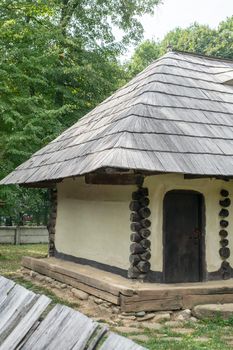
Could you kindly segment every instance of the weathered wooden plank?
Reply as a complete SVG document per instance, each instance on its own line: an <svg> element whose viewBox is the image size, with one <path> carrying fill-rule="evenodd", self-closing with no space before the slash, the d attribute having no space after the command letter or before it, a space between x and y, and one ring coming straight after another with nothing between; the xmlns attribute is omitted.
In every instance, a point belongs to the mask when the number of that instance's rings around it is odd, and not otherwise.
<svg viewBox="0 0 233 350"><path fill-rule="evenodd" d="M71 277L82 283L117 296L119 296L119 292L125 295L133 295L133 289L127 286L127 279L125 284L118 282L117 277L112 277L112 274L98 270L98 276L96 276L96 269L89 266L86 266L54 258L40 259L33 258L29 257L23 257L22 261L22 265L27 268L31 269L40 273L45 274L50 271Z"/></svg>
<svg viewBox="0 0 233 350"><path fill-rule="evenodd" d="M191 307L197 304L199 300L201 304L214 301L219 302L232 302L233 298L233 287L229 286L222 286L223 282L217 283L208 282L201 284L197 287L195 282L192 288L189 284L189 286L176 287L175 283L173 287L165 285L162 289L160 285L157 289L152 287L151 289L141 289L135 290L135 294L131 297L127 297L121 296L121 307L123 311L135 311L142 310L145 306L149 312L149 310L161 310L160 302L162 299L164 304L165 302L169 308L176 310L178 306L185 308Z"/></svg>
<svg viewBox="0 0 233 350"><path fill-rule="evenodd" d="M43 349L56 350L62 349L71 350L95 350L99 342L103 340L105 335L108 330L108 326L103 326L92 320L86 316L68 307L60 305L56 305L42 321L40 319L43 313L52 300L43 295L39 296L18 285L15 285L8 280L0 277L0 290L6 290L6 286L11 287L8 295L2 302L0 306L0 346L1 350L17 349L32 350L39 350ZM104 349L138 350L143 348L134 343L130 340L119 336L110 334L104 344Z"/></svg>
<svg viewBox="0 0 233 350"><path fill-rule="evenodd" d="M99 325L84 315L65 306L60 305L56 305L22 347L23 350L37 350L46 349L53 350L64 349L69 350L73 349L80 350L84 350L89 340Z"/></svg>
<svg viewBox="0 0 233 350"><path fill-rule="evenodd" d="M97 348L98 343L99 343L108 331L109 330L107 326L102 326L98 328L95 334L92 339L88 345L88 348L85 350L96 350Z"/></svg>
<svg viewBox="0 0 233 350"><path fill-rule="evenodd" d="M47 297L43 295L39 297L39 298L31 308L11 332L5 340L1 345L1 350L3 350L16 349L24 338L39 319L41 315L45 310L50 303L52 301Z"/></svg>
<svg viewBox="0 0 233 350"><path fill-rule="evenodd" d="M150 311L171 310L177 310L182 309L183 304L181 296L175 296L171 298L167 298L150 300L141 300L137 302L134 301L130 302L130 297L121 296L121 301L120 305L121 307L121 311L130 312L142 311L142 310L146 311Z"/></svg>
<svg viewBox="0 0 233 350"><path fill-rule="evenodd" d="M15 283L12 281L1 276L0 277L0 304L4 301L8 294L10 290L14 287Z"/></svg>
<svg viewBox="0 0 233 350"><path fill-rule="evenodd" d="M31 188L53 188L57 185L55 184L58 183L62 180L59 179L55 181L44 181L40 182L35 185L34 183L28 183L24 185L24 187Z"/></svg>
<svg viewBox="0 0 233 350"><path fill-rule="evenodd" d="M113 185L134 185L138 183L138 177L133 174L87 174L85 177L85 182L88 184L94 184Z"/></svg>
<svg viewBox="0 0 233 350"><path fill-rule="evenodd" d="M187 131L184 134L191 131L195 131L195 127L201 128L201 137L203 133L213 137L213 135L220 136L223 126L227 126L231 128L233 126L231 121L223 113L221 123L219 123L217 116L214 115L210 120L200 111L196 110L195 113L190 109L188 114L181 109L178 116L168 108L162 108L166 110L166 118L163 118L160 114L161 107L154 105L150 105L143 109L141 105L137 107L140 108L140 112L141 118L137 120L137 123L134 122L135 114L127 114L123 117L121 116L114 119L114 124L112 127L115 133L124 131L127 129L128 132L153 132L162 133L161 132L169 133L169 129L172 134L179 132L182 127ZM75 139L75 145L82 143L84 138L93 139L97 135L102 134L101 128L103 128L103 135L107 123L111 122L112 115L107 117L104 125L100 126L93 122L92 128L85 130L81 127L78 132L66 141L62 143L58 141L51 144L51 149L47 150L48 152L59 150L69 145L69 143ZM161 129L160 122L163 126L164 122L166 126ZM57 143L57 148L53 147ZM213 128L217 130L214 132ZM229 132L226 136L229 136Z"/></svg>
<svg viewBox="0 0 233 350"><path fill-rule="evenodd" d="M187 126L187 123L180 123L168 121L161 121L155 125L151 122L152 125L145 130L135 131L129 126L127 132L123 130L118 132L125 135L119 140L119 133L104 136L99 140L93 139L88 141L88 144L81 144L73 145L71 151L69 148L60 150L56 152L57 161L65 162L73 160L73 154L78 154L78 158L83 157L99 152L104 152L108 149L134 150L139 154L144 151L156 152L163 152L171 154L176 153L180 153L189 157L190 153L193 157L197 154L209 154L214 160L216 155L232 156L233 131L227 128L228 134L222 135L221 127L209 126L207 127L200 124ZM131 184L135 183L132 176L124 174L121 176L110 176L106 177L98 175L98 178L93 178L88 183L117 184ZM47 166L55 164L56 159L45 156L41 158L36 167L45 166L45 158ZM96 160L100 157L96 154ZM59 165L56 171L60 171ZM98 140L98 146L96 145Z"/></svg>
<svg viewBox="0 0 233 350"><path fill-rule="evenodd" d="M210 304L217 303L215 304L221 303L219 304L226 303L233 303L233 293L231 294L205 294L199 295L201 294L191 295L184 295L183 298L183 308L192 308L196 305L203 304Z"/></svg>
<svg viewBox="0 0 233 350"><path fill-rule="evenodd" d="M17 325L20 321L27 313L37 300L38 296L34 293L25 289L22 286L16 285L10 291L6 298L2 302L0 305L0 320L1 318L0 327L0 346L3 342Z"/></svg>
<svg viewBox="0 0 233 350"><path fill-rule="evenodd" d="M93 268L88 266L84 267L81 265L62 261L58 262L59 259L43 259L38 261L41 262L46 260L48 264L39 269L35 268L37 271L50 276L61 281L72 285L91 294L119 305L119 303L122 303L122 310L133 311L135 307L137 311L142 310L146 307L148 311L151 310L161 310L161 300L168 305L167 307L173 309L179 309L182 305L181 299L186 295L222 295L233 294L233 285L231 281L216 281L197 283L194 284L190 283L184 284L180 283L176 284L163 284L145 283L141 284L132 282L119 276L113 275L103 271L98 272L98 277L94 272ZM55 261L57 265L62 264L63 270L55 269L62 272L55 272L50 270L50 262ZM114 290L115 295L108 292L104 292L102 282L109 285L106 289L111 292ZM87 280L88 275L94 275L97 277L93 280ZM80 282L82 274L85 274L85 283ZM79 275L79 280L75 278L77 271ZM68 276L71 270L73 270L74 274L71 273L72 277ZM96 283L96 279L99 279L99 283ZM112 277L105 278L110 275ZM121 295L120 301L119 299L119 295ZM100 284L102 287L99 289ZM120 283L117 281L123 281Z"/></svg>
<svg viewBox="0 0 233 350"><path fill-rule="evenodd" d="M202 283L202 285L196 286L196 282L193 286L183 284L185 285L178 287L175 283L172 287L165 284L161 287L153 288L153 286L149 289L144 289L142 285L141 289L137 288L133 296L129 298L124 298L130 302L136 302L142 300L149 300L160 299L164 298L164 299L173 297L177 295L181 296L188 295L192 295L201 294L205 295L216 294L233 294L233 286L223 286L221 282L212 284L212 282Z"/></svg>
<svg viewBox="0 0 233 350"><path fill-rule="evenodd" d="M50 277L56 279L56 280L61 282L72 286L88 293L104 300L106 300L114 304L119 305L120 301L119 300L119 296L115 295L88 285L85 284L78 281L74 278L64 275L63 274L51 271L41 270L41 273L45 274Z"/></svg>
<svg viewBox="0 0 233 350"><path fill-rule="evenodd" d="M111 149L107 149L100 151L97 153L91 153L75 158L69 158L60 163L55 163L37 166L34 170L34 174L30 176L30 180L35 182L46 176L51 176L51 178L68 177L73 172L81 174L93 171L104 166L106 158L110 159L107 166L112 167L112 166L122 168L127 165L127 169L137 169L149 171L170 172L194 174L219 175L225 176L233 175L233 164L229 155L202 154L182 153L155 151L136 150L131 148L122 148L119 146ZM17 174L18 182L23 181L27 181L28 175L28 171L24 170L24 174ZM13 175L9 179L9 181L13 181ZM95 168L93 168L93 164L95 164ZM220 163L222 167L218 167ZM151 154L147 156L150 151Z"/></svg>
<svg viewBox="0 0 233 350"><path fill-rule="evenodd" d="M43 266L38 266L35 268L35 272L36 271L47 276L55 279L63 283L65 283L84 291L90 294L100 298L108 301L114 304L119 305L119 295L115 295L110 293L103 290L101 290L94 286L91 286L81 282L75 278L65 275L61 273L50 270Z"/></svg>
<svg viewBox="0 0 233 350"><path fill-rule="evenodd" d="M110 333L110 334L107 339L100 348L99 350L144 350L147 349L143 347L139 345L138 345L131 340L113 333Z"/></svg>

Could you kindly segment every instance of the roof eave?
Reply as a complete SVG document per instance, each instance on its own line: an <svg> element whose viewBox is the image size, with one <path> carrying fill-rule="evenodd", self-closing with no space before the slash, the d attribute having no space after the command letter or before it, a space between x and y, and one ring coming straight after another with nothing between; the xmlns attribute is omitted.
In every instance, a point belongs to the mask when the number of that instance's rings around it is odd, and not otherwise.
<svg viewBox="0 0 233 350"><path fill-rule="evenodd" d="M202 179L206 178L207 179L213 179L225 181L233 180L233 174L228 175L210 174L191 174L179 172L172 172L158 171L139 169L119 169L113 168L107 167L109 168L104 168L96 169L95 171L78 175L74 175L62 178L42 181L18 183L14 182L4 183L1 184L8 185L19 185L20 187L31 188L54 188L57 184L62 182L65 179L76 178L85 176L85 178L91 178L91 176L99 176L103 175L109 178L118 176L123 179L122 183L125 184L124 177L127 177L126 184L130 184L129 177L132 178L131 184L134 184L133 177L135 180L137 176L149 177L147 176L169 175L167 174L183 175L185 180L189 180ZM106 182L103 180L103 184ZM118 184L116 180L115 184ZM3 182L4 178L0 183Z"/></svg>

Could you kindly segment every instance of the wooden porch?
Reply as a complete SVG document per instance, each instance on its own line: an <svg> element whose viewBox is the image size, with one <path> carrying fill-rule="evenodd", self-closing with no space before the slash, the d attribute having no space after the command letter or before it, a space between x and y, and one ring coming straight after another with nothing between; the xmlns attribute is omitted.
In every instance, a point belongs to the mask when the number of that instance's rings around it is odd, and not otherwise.
<svg viewBox="0 0 233 350"><path fill-rule="evenodd" d="M28 257L24 257L22 261L22 266L72 286L116 305L120 305L122 311L130 312L133 311L143 311L176 310L190 308L198 304L217 303L233 303L233 279L221 281L213 281L194 283L161 284L157 283L144 283L137 281L129 280L123 277L85 265L74 263L55 258L49 258L39 259Z"/></svg>

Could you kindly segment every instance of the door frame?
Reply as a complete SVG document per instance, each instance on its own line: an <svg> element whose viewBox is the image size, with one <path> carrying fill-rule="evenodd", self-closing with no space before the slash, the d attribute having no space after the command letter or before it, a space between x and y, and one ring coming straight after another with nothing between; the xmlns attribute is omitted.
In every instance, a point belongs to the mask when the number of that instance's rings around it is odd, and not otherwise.
<svg viewBox="0 0 233 350"><path fill-rule="evenodd" d="M166 240L165 223L166 218L165 201L166 195L170 193L176 193L197 194L199 197L199 208L200 212L199 212L201 223L201 228L200 249L200 257L199 268L200 278L199 282L206 281L207 279L206 253L206 245L205 241L206 239L206 217L205 200L204 196L201 192L193 190L179 189L173 189L175 190L170 190L165 193L163 199L163 213L162 218L163 216L162 231L163 254L163 270L162 274L163 274L162 280L163 278L163 283L168 283L166 282L165 269L165 252L166 248L165 244ZM194 283L199 283L197 282L191 282Z"/></svg>

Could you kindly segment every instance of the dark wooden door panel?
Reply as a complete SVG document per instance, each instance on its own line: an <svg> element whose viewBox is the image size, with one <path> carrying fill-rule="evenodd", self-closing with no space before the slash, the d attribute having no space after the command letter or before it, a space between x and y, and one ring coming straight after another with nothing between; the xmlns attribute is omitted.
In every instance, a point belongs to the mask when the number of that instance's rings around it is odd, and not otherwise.
<svg viewBox="0 0 233 350"><path fill-rule="evenodd" d="M171 191L166 194L164 201L164 276L165 282L191 282L200 281L200 263L201 257L200 253L201 225L201 213L202 197L199 193L184 191Z"/></svg>

